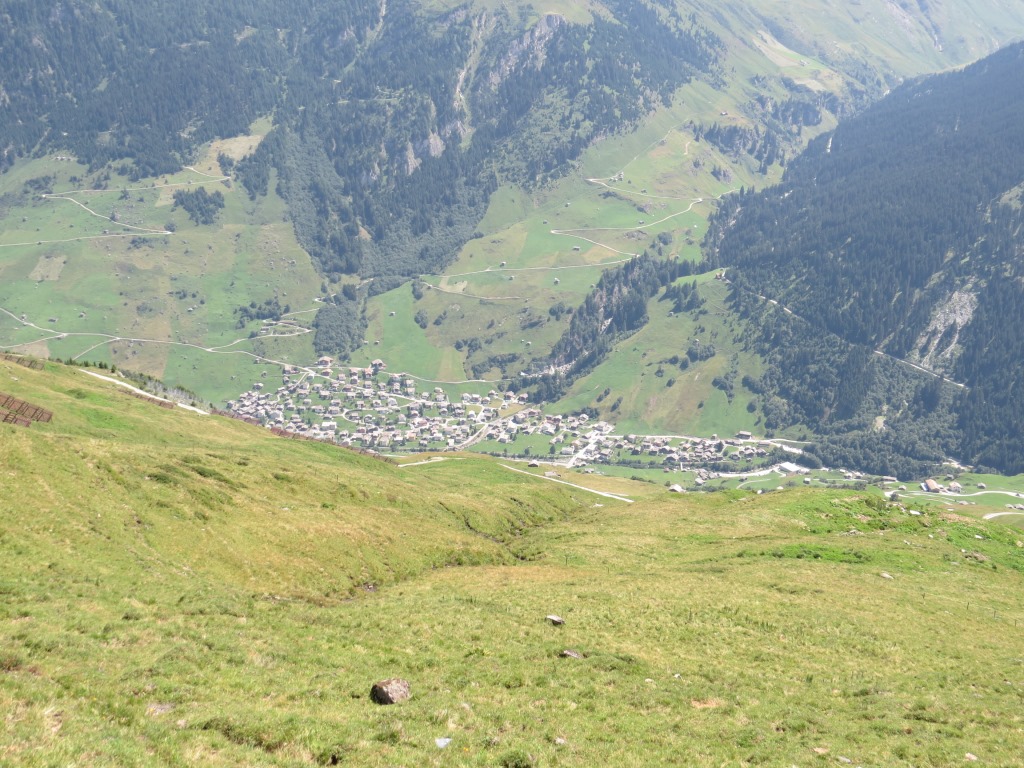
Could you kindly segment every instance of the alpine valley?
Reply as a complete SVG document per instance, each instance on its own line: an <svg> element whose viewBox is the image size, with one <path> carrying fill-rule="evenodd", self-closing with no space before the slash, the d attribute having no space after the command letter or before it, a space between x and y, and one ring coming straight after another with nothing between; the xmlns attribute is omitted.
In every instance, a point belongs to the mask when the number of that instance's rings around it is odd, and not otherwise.
<svg viewBox="0 0 1024 768"><path fill-rule="evenodd" d="M0 4L0 766L48 766L495 766L499 768L697 766L1019 766L1024 749L1024 392L1024 275L1024 3L995 0L555 0L536 6L514 0L3 0Z"/></svg>
<svg viewBox="0 0 1024 768"><path fill-rule="evenodd" d="M500 392L525 393L538 413L587 415L625 433L706 437L741 432L795 442L806 466L843 466L881 475L921 477L945 460L1010 474L1024 470L1016 319L1019 313L1020 51L1024 9L1000 0L915 2L569 2L547 4L298 0L219 2L7 2L0 17L0 136L4 136L0 193L0 346L39 357L93 361L150 377L198 402L234 406L256 384L324 380L323 356L340 366L386 371L403 395L440 388L445 402ZM464 440L413 442L523 454L558 453L554 438L501 441L497 422ZM256 417L282 429L319 427L323 413L290 392ZM345 426L397 426L368 401L334 406ZM390 438L360 441L365 448L403 448Z"/></svg>

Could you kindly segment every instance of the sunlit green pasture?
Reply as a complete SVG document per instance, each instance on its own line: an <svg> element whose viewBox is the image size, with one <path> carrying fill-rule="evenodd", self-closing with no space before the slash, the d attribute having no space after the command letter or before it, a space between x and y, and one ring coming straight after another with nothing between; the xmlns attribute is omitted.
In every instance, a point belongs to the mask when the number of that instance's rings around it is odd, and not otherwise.
<svg viewBox="0 0 1024 768"><path fill-rule="evenodd" d="M237 422L155 407L73 369L50 365L42 373L0 360L4 390L54 411L54 422L25 429L0 424L0 461L8 471L0 490L0 605L1 759L14 767L59 763L205 765L679 765L766 764L955 765L965 761L1015 765L1021 737L1020 595L1024 558L1018 532L924 504L918 516L870 491L830 488L671 494L657 474L651 483L563 471L561 480L629 496L632 504L502 467L502 460L454 455L401 467L325 445L282 439ZM387 708L369 700L370 684L390 676L409 680L412 699Z"/></svg>

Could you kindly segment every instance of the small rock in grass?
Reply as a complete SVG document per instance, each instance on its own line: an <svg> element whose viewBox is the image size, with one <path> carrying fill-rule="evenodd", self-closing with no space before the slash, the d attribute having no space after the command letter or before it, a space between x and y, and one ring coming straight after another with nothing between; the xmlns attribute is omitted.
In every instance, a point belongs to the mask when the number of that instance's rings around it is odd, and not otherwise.
<svg viewBox="0 0 1024 768"><path fill-rule="evenodd" d="M560 736L555 738L554 743L557 745L561 746L567 744L567 740Z"/></svg>
<svg viewBox="0 0 1024 768"><path fill-rule="evenodd" d="M852 760L848 758L843 756L840 756L837 758L840 763L849 764L853 762Z"/></svg>
<svg viewBox="0 0 1024 768"><path fill-rule="evenodd" d="M893 576L886 572L882 572L880 575L882 578L890 580L894 578Z"/></svg>
<svg viewBox="0 0 1024 768"><path fill-rule="evenodd" d="M969 761L977 761L979 757L969 752L965 754L965 759Z"/></svg>
<svg viewBox="0 0 1024 768"><path fill-rule="evenodd" d="M442 749L446 747L451 743L452 739L445 737L435 738L435 743L438 748Z"/></svg>
<svg viewBox="0 0 1024 768"><path fill-rule="evenodd" d="M388 705L397 703L409 699L411 695L410 685L408 681L398 678L393 678L384 680L378 682L372 686L370 694L372 700L377 703L383 705Z"/></svg>
<svg viewBox="0 0 1024 768"><path fill-rule="evenodd" d="M565 623L564 619L554 614L546 616L546 620L550 622L552 625L559 626Z"/></svg>
<svg viewBox="0 0 1024 768"><path fill-rule="evenodd" d="M584 657L580 652L573 649L563 649L558 655L562 658L566 658L581 659Z"/></svg>

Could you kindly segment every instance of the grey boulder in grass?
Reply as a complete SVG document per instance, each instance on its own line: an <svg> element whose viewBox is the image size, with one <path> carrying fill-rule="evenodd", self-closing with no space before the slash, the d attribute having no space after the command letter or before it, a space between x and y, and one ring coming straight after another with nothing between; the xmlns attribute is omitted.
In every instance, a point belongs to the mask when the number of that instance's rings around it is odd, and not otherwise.
<svg viewBox="0 0 1024 768"><path fill-rule="evenodd" d="M383 705L388 705L398 703L409 699L411 695L411 691L409 682L403 679L397 678L391 678L380 681L374 684L371 689L370 695L372 700L377 703Z"/></svg>

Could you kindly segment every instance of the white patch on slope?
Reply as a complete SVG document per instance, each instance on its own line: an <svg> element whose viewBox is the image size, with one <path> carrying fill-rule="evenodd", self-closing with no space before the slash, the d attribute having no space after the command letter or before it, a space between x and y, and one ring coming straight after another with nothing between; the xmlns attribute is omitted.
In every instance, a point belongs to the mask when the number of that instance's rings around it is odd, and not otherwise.
<svg viewBox="0 0 1024 768"><path fill-rule="evenodd" d="M978 304L977 296L968 289L954 291L945 302L938 304L933 311L931 320L927 328L919 337L915 346L919 362L928 368L937 369L948 368L960 350L958 342L960 331L970 323ZM955 330L951 341L943 349L938 349L939 342L950 328L955 326Z"/></svg>

